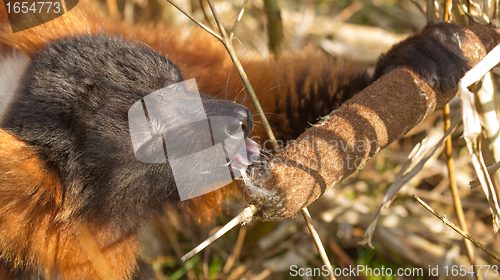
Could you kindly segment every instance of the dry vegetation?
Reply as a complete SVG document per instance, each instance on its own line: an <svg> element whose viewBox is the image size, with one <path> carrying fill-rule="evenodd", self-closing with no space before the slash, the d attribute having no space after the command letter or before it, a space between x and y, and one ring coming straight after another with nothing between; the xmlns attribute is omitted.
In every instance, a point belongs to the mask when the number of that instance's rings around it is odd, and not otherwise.
<svg viewBox="0 0 500 280"><path fill-rule="evenodd" d="M332 264L340 268L358 265L391 268L394 273L399 268L424 268L424 277L366 277L360 274L359 279L430 279L428 269L448 265L459 264L470 265L464 247L463 238L433 216L411 197L416 194L457 225L449 183L445 156L441 154L442 149L431 158L417 175L405 185L389 208L383 209L372 242L374 249L360 244L388 188L396 178L414 146L427 136L427 141L436 143L443 134L442 112L438 112L416 127L405 137L391 146L369 162L362 171L352 175L309 207ZM301 267L321 267L322 263L302 218L288 219L275 223L254 223L249 226L231 231L194 258L183 264L179 258L208 236L210 232L204 226L196 226L175 210L169 208L164 215L156 217L143 232L143 257L162 279L302 279L290 276L290 265ZM279 2L282 14L285 38L282 50L296 50L308 45L314 45L336 56L345 57L373 66L378 55L396 42L425 25L426 17L412 1L380 0L346 1L310 1L284 0ZM493 231L491 213L488 203L480 187L470 189L469 183L475 176L465 142L461 137L463 129L460 125L452 135L455 174L470 234L492 251L500 253L500 238ZM188 29L197 27L164 0L117 0L118 16L127 21L163 22ZM263 1L250 1L235 36L239 39L238 50L244 56L269 56ZM226 26L230 28L239 11L242 1L224 1L216 1L216 6ZM235 195L227 200L227 213L216 221L217 225L225 223L244 206L240 196ZM206 22L199 1L175 1L202 22ZM485 253L476 248L477 264L500 265ZM465 276L451 276L447 279L475 279L469 274ZM500 279L491 274L485 277L481 279ZM452 106L452 113L459 111L459 106ZM419 3L425 9L425 1L413 1ZM487 165L494 163L491 158L487 159ZM486 149L485 156L491 155Z"/></svg>

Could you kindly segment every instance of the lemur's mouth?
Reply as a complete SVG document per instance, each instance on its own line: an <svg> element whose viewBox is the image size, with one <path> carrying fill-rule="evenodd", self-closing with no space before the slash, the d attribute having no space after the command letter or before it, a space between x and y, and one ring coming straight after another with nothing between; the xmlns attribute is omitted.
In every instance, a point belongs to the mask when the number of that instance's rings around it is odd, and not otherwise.
<svg viewBox="0 0 500 280"><path fill-rule="evenodd" d="M245 169L249 166L256 162L259 156L260 152L260 145L251 139L246 137L245 141L244 146L240 149L231 162L232 168L240 170Z"/></svg>

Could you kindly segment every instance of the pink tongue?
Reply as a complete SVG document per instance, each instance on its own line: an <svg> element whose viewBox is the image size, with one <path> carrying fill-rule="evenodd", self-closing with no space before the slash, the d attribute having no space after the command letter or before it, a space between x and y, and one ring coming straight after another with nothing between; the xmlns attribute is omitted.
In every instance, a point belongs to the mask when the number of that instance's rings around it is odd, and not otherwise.
<svg viewBox="0 0 500 280"><path fill-rule="evenodd" d="M245 143L247 151L248 156L251 160L252 159L254 158L249 155L256 155L260 154L260 145L251 139L250 138L246 138ZM256 161L254 160L253 160L252 163Z"/></svg>
<svg viewBox="0 0 500 280"><path fill-rule="evenodd" d="M246 166L248 166L254 163L258 157L258 156L260 152L260 145L254 141L249 138L246 138L245 143L246 151L246 155L241 155L239 152L234 158L234 160L240 164Z"/></svg>
<svg viewBox="0 0 500 280"><path fill-rule="evenodd" d="M251 165L252 164L248 159L244 157L239 154L237 154L234 158L235 161L242 165L247 166Z"/></svg>

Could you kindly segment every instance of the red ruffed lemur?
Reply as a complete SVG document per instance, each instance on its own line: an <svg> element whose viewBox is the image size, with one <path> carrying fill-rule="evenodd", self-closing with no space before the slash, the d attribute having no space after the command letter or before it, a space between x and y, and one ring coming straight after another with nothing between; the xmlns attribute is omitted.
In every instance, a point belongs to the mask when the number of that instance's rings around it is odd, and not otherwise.
<svg viewBox="0 0 500 280"><path fill-rule="evenodd" d="M143 223L167 204L174 205L179 199L169 165L162 163L143 163L135 157L130 136L127 114L133 103L160 88L195 77L207 115L228 114L236 119L247 137L253 127L251 113L243 106L250 106L248 99L240 105L222 99L235 94L240 88L231 61L220 44L207 34L197 31L187 38L178 32L163 26L149 27L132 26L107 20L88 3L81 2L65 15L36 27L13 33L9 24L4 4L0 4L1 31L0 92L0 279L99 279L104 277L96 268L101 260L112 279L143 279L137 264L137 232ZM265 107L279 139L295 139L311 123L330 112L382 75L400 65L406 65L425 78L430 85L449 92L469 67L460 49L464 34L458 26L435 22L394 47L379 59L373 78L363 68L348 62L339 62L320 51L308 50L284 55L279 61L254 59L243 63L251 81L259 81L255 89ZM193 201L189 204L211 217L223 195L223 191L215 191ZM90 236L99 254L91 255L81 242ZM253 145L247 153L256 154ZM227 123L228 130L235 123Z"/></svg>

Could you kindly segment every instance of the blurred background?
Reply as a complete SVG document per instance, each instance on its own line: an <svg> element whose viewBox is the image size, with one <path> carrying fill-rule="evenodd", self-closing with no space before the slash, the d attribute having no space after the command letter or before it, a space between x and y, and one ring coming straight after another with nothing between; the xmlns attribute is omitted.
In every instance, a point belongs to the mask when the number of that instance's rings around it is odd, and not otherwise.
<svg viewBox="0 0 500 280"><path fill-rule="evenodd" d="M457 225L446 161L441 148L400 191L391 206L382 210L372 241L373 248L361 244L387 189L395 180L415 145L427 137L429 143L437 143L444 131L442 112L437 112L415 128L402 139L391 145L370 161L364 169L352 175L311 205L309 210L334 268L344 268L360 265L370 268L390 268L394 274L400 268L407 268L405 276L375 276L364 273L353 277L336 276L340 279L500 279L493 269L477 278L471 273L452 273L452 265L464 265L469 272L470 264L462 237L433 216L414 200L411 194L417 194L437 211ZM432 16L443 18L443 1L377 0L348 1L344 0L292 0L268 1L254 0L248 2L245 12L237 28L235 46L241 56L252 57L259 56L272 58L284 51L298 51L307 46L314 46L336 57L353 60L373 68L379 55L388 50L390 46L424 27L428 19L427 7L433 7ZM301 215L275 223L254 222L243 228L237 227L187 262L182 264L180 257L200 243L216 229L227 222L243 208L244 202L235 196L227 199L224 214L208 227L188 219L174 207L155 217L144 229L141 237L142 257L159 279L323 279L315 276L293 276L292 264L299 268L321 268L323 264ZM491 211L485 196L480 187L471 189L469 182L476 178L465 142L461 136L463 129L461 124L452 136L455 175L469 233L494 252L500 252L500 238L493 232ZM163 24L188 31L198 27L165 0L101 0L104 9L108 10L110 16L130 23ZM468 21L458 7L466 5L480 20L492 18L498 1L453 1L453 20L466 25ZM218 0L214 3L226 28L230 30L243 4L241 0ZM216 26L206 2L194 0L175 1L198 20L210 26ZM476 248L476 264L500 266L493 258ZM277 4L279 17L270 26L266 12L273 3ZM430 276L430 269L440 268L439 277ZM452 113L460 111L456 101L451 106ZM282 32L273 33L282 23ZM490 158L487 166L495 162Z"/></svg>

